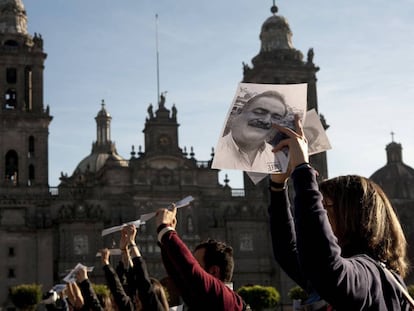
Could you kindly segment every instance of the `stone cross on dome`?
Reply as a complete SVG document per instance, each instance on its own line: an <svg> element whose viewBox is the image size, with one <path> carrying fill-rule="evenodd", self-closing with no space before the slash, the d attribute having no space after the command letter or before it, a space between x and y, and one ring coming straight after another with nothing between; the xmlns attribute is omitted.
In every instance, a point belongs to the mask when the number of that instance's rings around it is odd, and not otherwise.
<svg viewBox="0 0 414 311"><path fill-rule="evenodd" d="M392 130L391 132L390 135L391 133L392 142L394 142L394 136L395 134Z"/></svg>

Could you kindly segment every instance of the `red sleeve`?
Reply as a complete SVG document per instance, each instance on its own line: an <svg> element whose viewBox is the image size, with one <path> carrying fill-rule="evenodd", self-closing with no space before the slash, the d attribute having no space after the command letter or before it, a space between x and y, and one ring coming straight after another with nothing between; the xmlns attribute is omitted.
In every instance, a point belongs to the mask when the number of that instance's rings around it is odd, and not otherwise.
<svg viewBox="0 0 414 311"><path fill-rule="evenodd" d="M204 270L193 256L191 252L179 237L175 231L171 230L163 235L161 243L161 247L163 254L164 263L168 260L169 274L173 268L182 281L176 284L179 288L183 295L184 300L189 307L194 309L227 310L243 310L243 302L240 296L228 287L221 281ZM169 275L175 280L177 275ZM189 288L183 288L183 284L187 284Z"/></svg>

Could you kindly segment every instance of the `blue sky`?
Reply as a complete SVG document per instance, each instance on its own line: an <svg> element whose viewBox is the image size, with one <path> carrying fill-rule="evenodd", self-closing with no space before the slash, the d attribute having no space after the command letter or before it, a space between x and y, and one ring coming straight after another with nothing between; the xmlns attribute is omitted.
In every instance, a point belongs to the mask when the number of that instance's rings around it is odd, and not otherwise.
<svg viewBox="0 0 414 311"><path fill-rule="evenodd" d="M23 0L28 16L29 34L40 33L44 40L44 48L48 56L45 63L44 104L49 105L54 118L50 126L49 153L49 186L58 186L60 172L71 174L79 162L91 152L92 143L97 139L95 117L104 98L108 112L112 115L111 136L120 155L129 159L132 145L144 145L143 129L149 103L156 105L157 95L155 15L158 14L158 32L160 75L160 91L167 91L166 106L176 105L178 113L180 147L194 148L195 156L198 160L209 160L212 147L216 145L224 121L238 84L242 78L242 62L249 64L260 48L259 35L262 23L270 16L271 0L216 0L204 1L182 0L171 1L163 0ZM327 133L333 148L328 154L328 171L330 177L346 174L358 174L369 177L386 163L385 147L391 140L391 131L395 132L394 140L402 144L404 163L414 167L414 74L414 21L414 0L391 1L379 0L356 1L291 0L276 2L280 14L287 18L293 33L293 45L305 55L311 46L315 51L314 62L320 69L317 82L319 111L324 115L330 127ZM227 171L220 175L221 183L228 172L232 188L242 187L241 172Z"/></svg>

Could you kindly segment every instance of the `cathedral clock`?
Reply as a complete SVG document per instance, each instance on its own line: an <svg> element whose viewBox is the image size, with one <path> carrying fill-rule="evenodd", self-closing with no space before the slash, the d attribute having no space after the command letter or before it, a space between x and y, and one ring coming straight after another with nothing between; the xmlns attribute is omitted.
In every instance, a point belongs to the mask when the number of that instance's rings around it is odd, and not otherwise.
<svg viewBox="0 0 414 311"><path fill-rule="evenodd" d="M162 135L160 135L159 138L158 142L161 147L165 147L170 145L171 143L171 139L168 135L164 134Z"/></svg>

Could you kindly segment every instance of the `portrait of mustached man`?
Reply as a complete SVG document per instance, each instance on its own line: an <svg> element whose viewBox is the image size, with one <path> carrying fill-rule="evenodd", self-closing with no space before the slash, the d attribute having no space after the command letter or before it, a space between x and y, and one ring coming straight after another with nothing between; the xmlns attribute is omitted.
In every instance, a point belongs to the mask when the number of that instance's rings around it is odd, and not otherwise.
<svg viewBox="0 0 414 311"><path fill-rule="evenodd" d="M223 136L219 140L213 162L213 167L218 167L230 169L240 169L246 171L261 172L266 173L282 171L282 163L287 162L284 152L272 153L273 147L271 143L274 139L277 133L276 129L272 127L272 123L281 124L286 117L290 114L289 108L286 104L283 95L273 90L269 90L261 93L256 94L243 103L235 106L229 116Z"/></svg>

